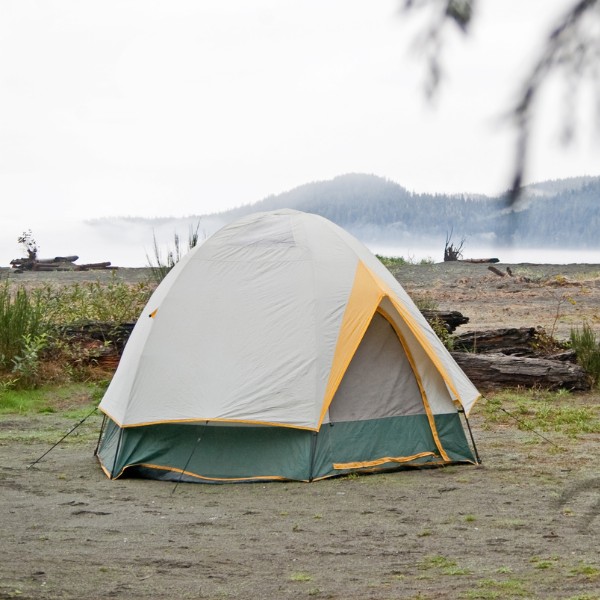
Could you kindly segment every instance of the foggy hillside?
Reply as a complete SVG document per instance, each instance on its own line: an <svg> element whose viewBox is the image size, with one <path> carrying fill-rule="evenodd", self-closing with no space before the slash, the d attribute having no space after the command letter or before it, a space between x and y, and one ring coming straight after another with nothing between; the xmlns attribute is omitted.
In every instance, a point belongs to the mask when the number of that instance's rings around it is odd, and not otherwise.
<svg viewBox="0 0 600 600"><path fill-rule="evenodd" d="M174 231L178 231L184 244L187 229L199 223L201 239L209 236L225 224L252 212L291 208L322 215L348 230L371 248L398 248L401 253L425 245L441 250L447 235L451 233L455 242L465 237L468 248L488 249L492 252L501 248L598 249L598 232L600 228L600 177L583 177L537 183L526 187L518 204L510 208L505 195L494 197L472 194L451 195L439 194L422 194L410 191L395 182L374 175L346 174L327 181L309 183L280 194L270 196L258 202L215 214L153 219L128 217L87 221L89 227L105 237L111 234L113 251L118 237L122 240L124 230L130 242L137 237L139 249L135 264L146 264L148 254L152 255L152 239L154 234L162 246L172 242Z"/></svg>
<svg viewBox="0 0 600 600"><path fill-rule="evenodd" d="M500 245L552 246L557 245L574 248L598 244L598 232L600 228L600 177L584 177L537 183L524 188L522 198L516 206L509 207L506 196L422 194L411 192L394 182L373 175L346 174L327 181L309 183L284 193L268 197L259 202L210 216L228 222L251 212L287 207L322 215L350 231L365 242L394 243L403 238L425 238L439 239L452 231L455 237L465 237L470 240L493 241Z"/></svg>

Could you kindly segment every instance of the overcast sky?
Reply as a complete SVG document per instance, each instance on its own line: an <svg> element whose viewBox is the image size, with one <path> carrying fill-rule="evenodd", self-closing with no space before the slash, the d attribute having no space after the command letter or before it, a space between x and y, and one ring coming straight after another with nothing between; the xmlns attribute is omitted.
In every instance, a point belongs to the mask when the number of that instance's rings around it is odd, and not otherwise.
<svg viewBox="0 0 600 600"><path fill-rule="evenodd" d="M416 192L475 192L493 194L507 188L512 160L512 130L499 117L509 104L545 33L570 0L481 0L470 37L448 36L444 60L447 74L437 103L428 106L421 91L426 65L411 49L417 20L400 16L398 0L159 0L52 1L6 0L0 1L0 191L2 202L0 265L17 255L16 237L28 227L49 237L37 240L48 253L67 253L63 237L49 239L53 230L66 237L81 219L109 216L180 216L206 213L256 201L305 183L351 172L373 173L391 179ZM591 106L582 101L580 140L566 151L560 147L557 108L563 96L550 93L539 123L529 177L531 181L600 173L600 151L591 131Z"/></svg>

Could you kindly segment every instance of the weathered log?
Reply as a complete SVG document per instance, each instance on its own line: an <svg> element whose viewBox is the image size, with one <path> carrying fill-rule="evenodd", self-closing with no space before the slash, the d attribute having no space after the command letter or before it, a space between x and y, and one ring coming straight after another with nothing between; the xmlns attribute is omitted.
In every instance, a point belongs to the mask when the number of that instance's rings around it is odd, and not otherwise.
<svg viewBox="0 0 600 600"><path fill-rule="evenodd" d="M95 263L84 264L75 266L75 270L81 271L88 270L96 270L101 269L116 268L111 266L110 260L105 262Z"/></svg>
<svg viewBox="0 0 600 600"><path fill-rule="evenodd" d="M485 353L501 353L509 355L524 356L533 356L539 354L535 347L536 335L536 329L532 327L524 327L522 328L503 328L491 330L477 331L473 331L454 336L453 341L454 349L458 351Z"/></svg>
<svg viewBox="0 0 600 600"><path fill-rule="evenodd" d="M505 273L501 271L495 267L491 266L488 266L488 270L501 277L505 277L506 273Z"/></svg>
<svg viewBox="0 0 600 600"><path fill-rule="evenodd" d="M70 263L39 263L35 262L31 270L36 271L48 272L51 271L70 271L74 270L74 266Z"/></svg>
<svg viewBox="0 0 600 600"><path fill-rule="evenodd" d="M26 258L22 258L18 259L14 259L10 261L10 265L14 268L29 269L33 266L34 262L33 260Z"/></svg>
<svg viewBox="0 0 600 600"><path fill-rule="evenodd" d="M496 263L500 262L498 258L468 258L466 259L460 259L456 262L465 262L479 264L494 263Z"/></svg>
<svg viewBox="0 0 600 600"><path fill-rule="evenodd" d="M575 350L571 349L557 352L543 357L549 360L552 360L576 363L577 357Z"/></svg>
<svg viewBox="0 0 600 600"><path fill-rule="evenodd" d="M79 258L80 257L76 255L73 255L69 256L61 257L59 256L54 258L54 261L59 262L72 262L72 263L76 262Z"/></svg>
<svg viewBox="0 0 600 600"><path fill-rule="evenodd" d="M56 257L53 259L13 259L10 263L12 268L18 273L28 270L31 271L40 271L44 272L53 271L82 271L106 269L116 269L119 267L112 267L110 261L77 265L74 261L78 260L79 256L69 256L65 257Z"/></svg>
<svg viewBox="0 0 600 600"><path fill-rule="evenodd" d="M35 262L41 264L67 263L72 263L76 261L79 257L74 255L74 256L59 257L49 258L41 259L43 258L36 259Z"/></svg>
<svg viewBox="0 0 600 600"><path fill-rule="evenodd" d="M421 312L430 324L438 321L443 323L448 333L453 333L459 325L469 323L469 318L456 311L423 310Z"/></svg>
<svg viewBox="0 0 600 600"><path fill-rule="evenodd" d="M520 328L503 328L491 330L475 331L453 336L453 348L457 351L473 352L486 354L493 353L500 353L514 356L543 358L568 362L576 362L576 353L572 350L567 350L564 344L550 338L543 329L530 327Z"/></svg>
<svg viewBox="0 0 600 600"><path fill-rule="evenodd" d="M102 322L88 322L85 323L66 325L58 327L58 335L79 341L89 339L103 342L116 349L120 356L127 342L135 324L136 323L122 323L118 324Z"/></svg>
<svg viewBox="0 0 600 600"><path fill-rule="evenodd" d="M550 390L565 389L577 391L590 389L590 382L584 370L579 365L546 359L511 356L503 354L476 354L461 352L452 352L452 356L478 389L483 392L510 387L539 387Z"/></svg>

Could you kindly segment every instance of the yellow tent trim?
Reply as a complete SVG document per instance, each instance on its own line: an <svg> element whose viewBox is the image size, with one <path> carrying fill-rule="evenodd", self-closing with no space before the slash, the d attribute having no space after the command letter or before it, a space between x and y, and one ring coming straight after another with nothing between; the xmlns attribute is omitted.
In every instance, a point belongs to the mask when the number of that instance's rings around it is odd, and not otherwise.
<svg viewBox="0 0 600 600"><path fill-rule="evenodd" d="M421 330L421 325L416 322L410 312L398 302L393 291L364 264L359 261L353 285L343 318L327 385L317 428L319 429L345 373L371 321L373 314L378 310L393 326L393 319L379 307L383 297L388 297L390 301L410 330L422 346L445 382L458 400L459 396L446 370L441 363ZM394 327L399 339L403 346L413 369L422 395L424 406L436 445L443 459L449 459L440 442L434 418L412 357L398 329Z"/></svg>
<svg viewBox="0 0 600 600"><path fill-rule="evenodd" d="M438 456L432 452L423 452L407 457L384 457L370 461L343 463L335 463L332 465L334 469L339 470L365 468L377 466L390 462L395 463L404 463L429 456Z"/></svg>
<svg viewBox="0 0 600 600"><path fill-rule="evenodd" d="M321 412L316 430L319 430L335 394L352 359L384 294L373 278L371 271L360 261L357 266L354 282L342 321L340 331L324 396Z"/></svg>
<svg viewBox="0 0 600 600"><path fill-rule="evenodd" d="M111 475L109 471L107 470L102 462L98 456L99 465L100 463L101 468L105 474L109 479L111 479Z"/></svg>
<svg viewBox="0 0 600 600"><path fill-rule="evenodd" d="M207 477L191 472L173 467L167 467L150 463L136 463L138 464L125 466L114 479L121 477L127 468L134 467L142 467L173 472L199 479L209 481L218 481L227 482L261 480L278 480L285 481L286 478L279 476L265 476L267 475L235 478L227 478ZM106 469L102 469L106 472Z"/></svg>
<svg viewBox="0 0 600 600"><path fill-rule="evenodd" d="M409 311L398 301L395 295L389 287L374 274L372 276L380 287L398 312L413 334L420 343L448 387L454 395L453 400L458 400L460 403L460 396L453 383L451 378L431 346L420 325L416 321Z"/></svg>
<svg viewBox="0 0 600 600"><path fill-rule="evenodd" d="M408 360L420 391L424 404L427 402L427 397L420 374L417 369L414 359L405 339L390 315L383 307L379 306L377 312L382 315L394 330Z"/></svg>
<svg viewBox="0 0 600 600"><path fill-rule="evenodd" d="M182 423L232 423L263 426L269 426L312 431L318 431L318 428L273 422L256 420L230 419L220 418L194 418L150 421L124 425L105 410L100 408L102 412L121 428L125 429L150 426L154 425Z"/></svg>
<svg viewBox="0 0 600 600"><path fill-rule="evenodd" d="M446 461L450 460L441 443L437 430L434 417L430 407L428 399L422 381L411 352L402 335L389 314L379 306L378 311L390 324L394 329L399 340L404 350L411 367L421 393L423 403L435 444L439 451L442 458Z"/></svg>
<svg viewBox="0 0 600 600"><path fill-rule="evenodd" d="M431 347L429 341L423 333L420 327L414 320L408 311L398 303L394 297L390 297L390 300L405 322L422 346L429 357L440 374L442 378L454 395L453 400L458 400L460 403L460 397L447 371Z"/></svg>

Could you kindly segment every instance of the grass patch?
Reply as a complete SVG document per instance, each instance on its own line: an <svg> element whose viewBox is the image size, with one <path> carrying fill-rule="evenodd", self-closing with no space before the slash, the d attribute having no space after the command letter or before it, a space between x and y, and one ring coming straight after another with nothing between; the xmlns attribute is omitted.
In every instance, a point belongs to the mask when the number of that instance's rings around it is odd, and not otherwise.
<svg viewBox="0 0 600 600"><path fill-rule="evenodd" d="M411 298L417 307L420 311L429 310L436 310L440 307L438 301L431 296L427 294L416 294L411 296Z"/></svg>
<svg viewBox="0 0 600 600"><path fill-rule="evenodd" d="M457 576L468 575L472 573L469 569L463 568L456 566L453 566L442 569L442 574L450 576Z"/></svg>
<svg viewBox="0 0 600 600"><path fill-rule="evenodd" d="M409 258L405 258L401 256L385 256L377 254L376 256L379 260L386 268L391 269L407 265L430 265L435 264L434 258L429 257L418 260L410 257Z"/></svg>
<svg viewBox="0 0 600 600"><path fill-rule="evenodd" d="M312 581L313 577L309 574L305 572L296 572L291 574L290 578L292 581L299 582L305 582Z"/></svg>
<svg viewBox="0 0 600 600"><path fill-rule="evenodd" d="M396 267L405 265L410 264L404 257L392 257L376 254L376 256L379 260L386 268L390 269Z"/></svg>
<svg viewBox="0 0 600 600"><path fill-rule="evenodd" d="M555 557L549 557L545 558L537 557L531 557L530 562L534 564L534 568L542 570L553 568L556 564L559 558Z"/></svg>
<svg viewBox="0 0 600 600"><path fill-rule="evenodd" d="M556 392L544 390L506 390L489 396L483 406L484 415L487 427L492 423L499 423L513 425L522 430L551 431L564 434L573 437L587 433L600 433L600 412L597 406L577 406L575 396L563 390ZM507 410L509 414L500 409Z"/></svg>
<svg viewBox="0 0 600 600"><path fill-rule="evenodd" d="M425 557L419 564L418 567L423 570L436 569L449 569L457 566L457 562L442 555L433 555Z"/></svg>
<svg viewBox="0 0 600 600"><path fill-rule="evenodd" d="M102 416L98 413L90 414L98 404L107 385L88 383L57 386L46 386L32 390L12 390L0 392L0 413L4 426L0 430L0 444L20 443L27 444L41 443L51 445L55 443L85 417L90 417L74 430L62 443L68 445L87 443L97 439ZM14 418L14 424L10 418L12 414Z"/></svg>
<svg viewBox="0 0 600 600"><path fill-rule="evenodd" d="M584 576L588 579L592 580L600 577L600 568L594 565L586 563L582 563L570 569L569 576L573 577L578 576Z"/></svg>
<svg viewBox="0 0 600 600"><path fill-rule="evenodd" d="M513 572L511 567L507 566L502 566L496 569L496 573L501 574L509 574Z"/></svg>
<svg viewBox="0 0 600 600"><path fill-rule="evenodd" d="M68 418L78 418L82 413L87 414L93 407L97 405L102 397L107 386L106 382L102 383L78 383L55 386L46 386L31 390L12 389L0 391L0 414L18 414L22 415L61 412Z"/></svg>
<svg viewBox="0 0 600 600"><path fill-rule="evenodd" d="M492 598L521 597L529 597L530 595L525 585L521 580L512 578L504 580L490 579L485 579L479 582L478 589L467 593L467 598L479 599Z"/></svg>

